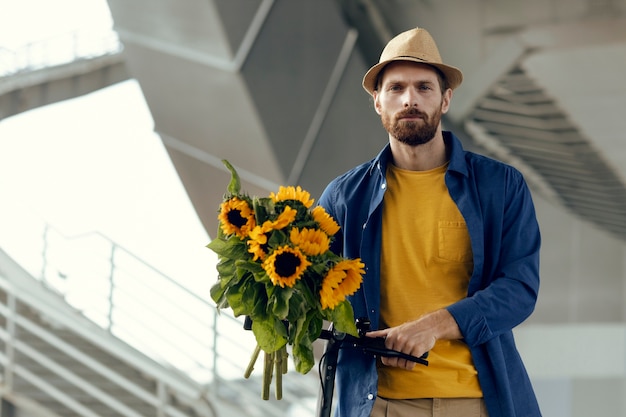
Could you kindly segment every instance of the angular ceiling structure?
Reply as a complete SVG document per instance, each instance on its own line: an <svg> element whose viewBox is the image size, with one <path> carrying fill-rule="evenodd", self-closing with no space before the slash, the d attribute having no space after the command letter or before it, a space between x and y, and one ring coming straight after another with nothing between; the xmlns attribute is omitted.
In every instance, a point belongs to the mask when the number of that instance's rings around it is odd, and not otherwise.
<svg viewBox="0 0 626 417"><path fill-rule="evenodd" d="M382 47L395 33L417 26L426 27L436 40L445 61L462 69L466 80L456 92L444 125L459 134L466 144L512 164L521 169L537 193L622 239L626 238L625 135L626 81L626 0L530 0L526 2L507 0L230 0L108 0L116 27L124 46L129 71L139 81L163 142L209 235L215 234L217 209L230 177L220 160L227 159L239 170L245 191L252 195L265 195L283 185L300 185L317 198L329 180L347 169L376 155L388 139L360 82L367 68L377 61Z"/></svg>

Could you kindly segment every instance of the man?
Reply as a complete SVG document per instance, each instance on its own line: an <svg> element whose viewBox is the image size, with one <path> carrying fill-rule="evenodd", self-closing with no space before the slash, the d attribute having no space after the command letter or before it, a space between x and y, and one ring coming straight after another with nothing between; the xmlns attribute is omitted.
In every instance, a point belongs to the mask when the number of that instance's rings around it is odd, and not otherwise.
<svg viewBox="0 0 626 417"><path fill-rule="evenodd" d="M401 417L408 416L473 417L537 417L541 415L528 377L514 342L512 330L533 312L538 292L540 235L531 196L521 173L506 164L463 150L460 142L452 133L442 131L441 118L449 109L454 89L462 83L462 73L456 68L443 63L434 40L425 29L417 28L398 35L384 48L379 62L366 73L363 82L389 135L389 143L376 158L347 172L330 183L318 201L342 226L333 243L333 250L347 257L361 258L367 267L362 287L350 299L357 317L367 317L375 330L367 335L386 338L386 347L419 357L429 351L429 366L395 358L376 358L354 349L341 349L337 371L336 417Z"/></svg>

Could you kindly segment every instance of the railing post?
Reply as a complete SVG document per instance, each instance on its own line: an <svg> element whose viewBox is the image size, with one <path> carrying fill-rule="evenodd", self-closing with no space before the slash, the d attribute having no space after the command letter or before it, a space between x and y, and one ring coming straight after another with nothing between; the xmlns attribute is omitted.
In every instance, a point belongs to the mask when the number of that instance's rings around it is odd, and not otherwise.
<svg viewBox="0 0 626 417"><path fill-rule="evenodd" d="M161 380L158 380L156 390L157 388L157 396L159 400L159 404L156 415L158 417L166 417L165 411L167 403L167 392L165 387L165 383Z"/></svg>
<svg viewBox="0 0 626 417"><path fill-rule="evenodd" d="M214 311L213 318L213 339L212 348L213 360L212 367L213 379L213 383L215 386L216 392L220 388L218 387L219 383L219 376L217 368L218 358L218 352L217 348L218 338L218 328L217 330L218 315Z"/></svg>
<svg viewBox="0 0 626 417"><path fill-rule="evenodd" d="M42 237L43 242L42 253L42 266L41 270L40 279L43 283L46 283L46 279L47 257L48 241L49 223L44 223L44 229Z"/></svg>
<svg viewBox="0 0 626 417"><path fill-rule="evenodd" d="M71 38L72 46L72 53L75 60L79 55L79 48L80 50L79 43L80 40L77 31L75 31L70 34Z"/></svg>
<svg viewBox="0 0 626 417"><path fill-rule="evenodd" d="M9 311L7 317L6 329L7 331L8 337L5 348L5 352L7 360L3 384L8 392L11 392L13 388L13 371L15 360L15 352L16 324L15 325L17 311L16 304L16 299L13 288L11 285L7 292L7 307Z"/></svg>
<svg viewBox="0 0 626 417"><path fill-rule="evenodd" d="M109 286L108 305L108 323L107 330L112 334L113 321L114 299L114 293L115 289L114 286L115 260L116 244L112 242L111 246L110 261Z"/></svg>

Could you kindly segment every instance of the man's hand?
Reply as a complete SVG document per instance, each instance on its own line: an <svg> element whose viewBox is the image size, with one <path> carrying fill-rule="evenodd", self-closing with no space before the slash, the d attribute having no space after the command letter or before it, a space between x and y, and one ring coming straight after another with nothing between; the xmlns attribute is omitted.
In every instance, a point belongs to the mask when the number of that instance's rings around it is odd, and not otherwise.
<svg viewBox="0 0 626 417"><path fill-rule="evenodd" d="M366 337L385 337L385 347L418 357L431 350L437 340L450 340L461 339L462 335L455 320L449 312L445 309L441 309L425 315L416 320L408 322L398 326L366 333ZM404 368L410 371L417 363L401 358L392 358L382 357L381 360L384 365Z"/></svg>

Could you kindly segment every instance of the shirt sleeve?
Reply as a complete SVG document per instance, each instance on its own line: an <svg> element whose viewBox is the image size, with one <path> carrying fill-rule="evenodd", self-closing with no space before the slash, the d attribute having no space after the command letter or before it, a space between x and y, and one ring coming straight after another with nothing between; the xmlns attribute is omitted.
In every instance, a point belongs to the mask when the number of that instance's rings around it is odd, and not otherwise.
<svg viewBox="0 0 626 417"><path fill-rule="evenodd" d="M479 345L512 329L526 319L534 311L539 289L539 267L540 233L530 192L521 174L513 169L507 171L500 198L490 198L488 203L483 202L482 210L484 255L479 276L474 275L471 279L480 281L475 290L464 299L448 307L448 311L453 315L464 337L465 342L470 346Z"/></svg>

